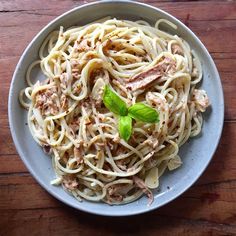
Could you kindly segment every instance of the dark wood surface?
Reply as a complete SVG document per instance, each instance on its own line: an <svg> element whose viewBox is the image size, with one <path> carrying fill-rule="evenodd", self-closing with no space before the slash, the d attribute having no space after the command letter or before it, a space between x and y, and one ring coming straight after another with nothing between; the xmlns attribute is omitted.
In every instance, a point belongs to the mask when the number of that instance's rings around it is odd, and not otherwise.
<svg viewBox="0 0 236 236"><path fill-rule="evenodd" d="M232 0L226 1L190 1L150 0L142 1L167 11L181 20L193 30L209 50L220 72L224 90L226 108L223 135L216 153L208 168L194 186L176 200L165 206L150 213L134 217L114 218L94 216L75 210L58 201L47 193L31 176L20 159L13 144L9 129L7 110L8 92L13 72L17 62L24 49L40 29L57 16L72 8L90 1L62 0L0 0L0 7L0 150L0 235L84 235L158 235L236 235L236 1Z"/></svg>

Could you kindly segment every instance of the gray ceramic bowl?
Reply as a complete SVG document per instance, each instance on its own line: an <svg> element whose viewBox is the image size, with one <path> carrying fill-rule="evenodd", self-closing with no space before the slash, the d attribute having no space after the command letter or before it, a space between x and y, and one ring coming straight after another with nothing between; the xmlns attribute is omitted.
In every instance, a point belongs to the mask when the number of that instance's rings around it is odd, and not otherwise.
<svg viewBox="0 0 236 236"><path fill-rule="evenodd" d="M9 97L9 119L12 136L17 150L23 161L31 173L40 184L50 193L58 199L67 204L75 208L88 212L101 215L116 216L134 215L150 211L164 205L177 197L189 188L199 177L205 169L210 161L217 147L221 134L223 124L224 106L222 88L218 72L214 63L207 50L197 37L182 23L172 16L161 10L141 3L125 1L102 1L85 5L71 10L57 18L45 27L32 41L26 49L20 59L15 71L11 85ZM43 153L41 149L34 141L30 134L28 127L25 125L26 121L26 111L21 108L18 101L18 96L19 92L25 85L25 75L27 68L31 62L37 59L38 51L45 37L52 31L59 28L60 24L66 27L79 24L82 25L103 17L108 15L125 19L131 19L136 20L141 18L153 24L157 19L162 18L169 20L178 26L177 34L186 40L197 53L203 66L204 76L201 86L207 91L211 101L211 108L204 115L204 123L201 135L196 138L192 139L181 148L180 153L184 164L178 170L171 172L166 172L161 179L160 192L154 192L155 199L153 203L149 208L147 205L147 198L144 197L134 202L124 205L116 206L112 206L102 203L94 203L86 201L79 202L67 193L60 187L50 186L50 181L54 178L55 174L51 166L51 159ZM34 76L38 78L42 76L40 71L34 71Z"/></svg>

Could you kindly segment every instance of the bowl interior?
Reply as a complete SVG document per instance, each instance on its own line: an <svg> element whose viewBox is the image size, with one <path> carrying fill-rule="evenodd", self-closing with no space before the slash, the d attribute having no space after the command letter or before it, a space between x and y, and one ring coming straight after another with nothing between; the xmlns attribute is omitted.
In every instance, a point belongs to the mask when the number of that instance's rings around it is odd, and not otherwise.
<svg viewBox="0 0 236 236"><path fill-rule="evenodd" d="M9 96L9 118L12 135L17 149L26 166L41 185L54 196L69 205L81 210L97 214L117 216L137 214L151 210L164 205L178 196L192 185L205 169L213 155L218 143L221 133L223 121L224 105L222 90L220 79L216 68L206 49L193 33L185 26L173 17L166 13L158 9L139 3L123 1L105 1L103 2L89 4L72 10L53 21L38 34L27 48L21 58L14 73ZM87 201L79 202L67 193L60 187L50 186L50 182L55 176L51 163L51 158L44 154L40 147L35 143L30 133L26 123L26 111L20 107L18 100L19 91L26 86L25 81L25 74L30 63L38 58L38 51L43 41L48 34L62 25L66 28L75 25L83 25L104 17L109 15L116 18L136 20L143 19L151 23L161 18L169 20L179 27L176 32L169 28L164 29L179 35L187 41L200 58L203 68L204 79L200 86L207 91L211 102L211 108L204 115L204 124L202 130L201 135L188 141L180 150L180 155L183 161L182 167L172 172L167 172L161 177L160 184L160 188L154 192L155 199L153 203L149 208L147 205L147 198L143 197L135 202L124 205L116 206L110 206L106 204L89 202ZM32 72L36 80L43 77L38 67Z"/></svg>

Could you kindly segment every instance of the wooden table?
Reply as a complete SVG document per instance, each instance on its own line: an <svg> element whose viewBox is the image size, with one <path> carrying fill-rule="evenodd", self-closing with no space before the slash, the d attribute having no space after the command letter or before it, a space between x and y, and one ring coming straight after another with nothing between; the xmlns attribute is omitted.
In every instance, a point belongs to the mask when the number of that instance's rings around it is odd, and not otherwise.
<svg viewBox="0 0 236 236"><path fill-rule="evenodd" d="M0 0L0 123L0 235L84 235L179 235L236 235L236 1L192 1L148 0L144 1L169 12L184 22L193 30L206 46L210 52L219 70L223 84L226 104L224 129L221 141L214 158L205 172L193 187L176 200L165 206L150 213L134 217L112 218L94 216L73 209L61 203L51 196L32 178L19 157L12 141L8 123L7 106L8 92L13 72L17 62L24 49L40 29L57 16L72 8L87 2L88 1L64 0L59 1L55 0Z"/></svg>

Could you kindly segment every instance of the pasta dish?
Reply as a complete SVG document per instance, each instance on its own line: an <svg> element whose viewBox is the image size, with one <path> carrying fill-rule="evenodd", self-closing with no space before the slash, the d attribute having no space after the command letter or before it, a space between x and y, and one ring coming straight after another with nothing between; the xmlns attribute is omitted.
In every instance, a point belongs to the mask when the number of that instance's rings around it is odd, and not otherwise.
<svg viewBox="0 0 236 236"><path fill-rule="evenodd" d="M163 19L158 20L154 27L144 21L135 21L113 19L108 17L81 27L76 26L65 30L61 26L59 30L52 32L44 41L39 51L39 60L35 61L30 65L26 74L27 85L20 93L19 99L22 106L27 109L28 125L33 138L52 159L52 163L57 177L50 184L59 185L79 200L101 201L111 204L122 204L134 201L144 194L148 197L150 205L154 199L152 189L158 189L160 176L167 170L171 171L181 166L182 162L178 153L180 148L190 137L194 137L200 133L203 121L202 114L209 105L209 100L205 91L196 87L202 79L201 64L197 56L187 43L179 36L170 34L160 29L161 24L177 29L173 23ZM46 78L35 82L31 72L38 65Z"/></svg>

